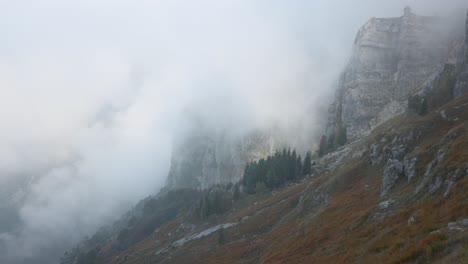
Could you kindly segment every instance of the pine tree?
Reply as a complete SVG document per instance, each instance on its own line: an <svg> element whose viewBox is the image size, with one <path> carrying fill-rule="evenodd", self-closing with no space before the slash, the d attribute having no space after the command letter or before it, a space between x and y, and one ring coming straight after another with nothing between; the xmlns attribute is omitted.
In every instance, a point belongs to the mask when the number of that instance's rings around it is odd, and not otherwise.
<svg viewBox="0 0 468 264"><path fill-rule="evenodd" d="M268 172L267 175L267 185L271 188L277 187L279 186L281 182L280 178L277 173L273 166Z"/></svg>
<svg viewBox="0 0 468 264"><path fill-rule="evenodd" d="M320 142L318 154L319 158L320 157L324 156L327 152L327 140L325 135L322 135Z"/></svg>
<svg viewBox="0 0 468 264"><path fill-rule="evenodd" d="M290 172L291 176L290 177L294 179L295 178L298 176L297 169L297 155L295 149L294 149L291 155L290 160Z"/></svg>
<svg viewBox="0 0 468 264"><path fill-rule="evenodd" d="M346 127L340 127L336 141L336 145L339 146L340 146L344 145L347 141L347 132Z"/></svg>
<svg viewBox="0 0 468 264"><path fill-rule="evenodd" d="M257 194L262 194L266 193L268 189L267 188L266 184L263 182L257 182L255 192Z"/></svg>
<svg viewBox="0 0 468 264"><path fill-rule="evenodd" d="M329 138L328 137L327 148L327 152L330 152L334 150L335 148L335 134L331 134Z"/></svg>
<svg viewBox="0 0 468 264"><path fill-rule="evenodd" d="M247 169L246 167L246 171L244 175L244 184L246 188L247 193L251 193L250 194L254 193L255 183L256 185L257 180L257 176L255 172L257 170L255 170L257 166L256 163L251 163Z"/></svg>
<svg viewBox="0 0 468 264"><path fill-rule="evenodd" d="M300 177L302 173L302 160L300 155L298 155L296 163L296 177Z"/></svg>
<svg viewBox="0 0 468 264"><path fill-rule="evenodd" d="M423 98L421 101L420 106L418 110L418 114L420 115L424 115L427 114L428 110L428 106L426 98Z"/></svg>
<svg viewBox="0 0 468 264"><path fill-rule="evenodd" d="M242 181L244 186L247 185L247 178L249 177L248 174L249 169L250 165L250 163L249 161L246 165L246 167L245 167L243 176Z"/></svg>
<svg viewBox="0 0 468 264"><path fill-rule="evenodd" d="M303 176L310 175L311 173L311 153L312 152L308 151L304 159L303 170Z"/></svg>

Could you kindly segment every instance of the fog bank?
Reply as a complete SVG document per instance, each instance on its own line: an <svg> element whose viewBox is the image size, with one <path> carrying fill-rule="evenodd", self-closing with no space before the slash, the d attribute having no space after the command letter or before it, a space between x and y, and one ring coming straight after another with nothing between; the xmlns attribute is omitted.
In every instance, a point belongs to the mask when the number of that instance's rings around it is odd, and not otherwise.
<svg viewBox="0 0 468 264"><path fill-rule="evenodd" d="M370 17L400 16L404 6L411 5L416 14L445 15L463 11L467 4L460 0L440 1L414 0L378 1L372 0L344 1L281 1L277 0L239 1L230 0L164 1L85 0L81 1L19 0L15 1L0 1L0 32L4 38L0 45L0 263L56 263L63 252L85 236L90 235L101 225L110 222L140 199L158 191L164 183L169 168L173 137L179 129L178 122L188 112L196 112L213 126L241 131L277 124L305 134L300 136L313 138L321 131L326 110L339 74L347 61L356 32Z"/></svg>

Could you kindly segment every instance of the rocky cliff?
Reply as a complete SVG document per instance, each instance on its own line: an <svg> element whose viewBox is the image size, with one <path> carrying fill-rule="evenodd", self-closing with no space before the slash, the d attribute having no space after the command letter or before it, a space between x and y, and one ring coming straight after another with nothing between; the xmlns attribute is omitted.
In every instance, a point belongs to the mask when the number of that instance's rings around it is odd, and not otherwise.
<svg viewBox="0 0 468 264"><path fill-rule="evenodd" d="M468 37L464 37L468 24L462 31L459 23L453 23L455 19L415 15L408 6L401 17L393 18L371 18L357 33L350 61L340 77L335 99L330 107L326 132L327 136L337 135L346 127L347 138L353 140L368 133L382 123L407 109L409 97L418 94L434 108L444 103L468 90ZM282 146L278 134L274 135L272 131L258 131L237 136L228 129L220 129L192 127L190 131L177 139L174 145L171 166L166 186L170 189L190 187L204 189L219 183L237 182L241 178L246 162L250 160L257 160L266 156Z"/></svg>
<svg viewBox="0 0 468 264"><path fill-rule="evenodd" d="M453 97L457 97L464 93L464 92L468 91L468 13L465 25L465 35L463 48L462 48L460 53L461 53L465 56L457 56L459 57L463 57L463 60L459 68L459 72L457 76L456 83L453 92Z"/></svg>
<svg viewBox="0 0 468 264"><path fill-rule="evenodd" d="M415 15L408 6L404 11L404 15L396 18L372 18L360 29L355 40L353 54L349 63L340 78L335 100L329 110L329 119L327 127L327 136L333 134L342 127L347 127L348 138L354 139L361 135L366 134L375 127L396 114L404 111L407 105L408 96L429 79L440 72L446 62L450 52L449 37L451 31L447 30L447 19Z"/></svg>
<svg viewBox="0 0 468 264"><path fill-rule="evenodd" d="M186 188L205 189L216 184L225 184L231 182L235 183L241 179L246 163L252 160L257 160L270 154L277 148L277 142L272 134L258 131L252 132L245 135L234 135L226 130L219 131L211 130L199 130L191 131L188 136L184 136L180 141L175 143L171 163L170 171L167 179L166 188L171 189Z"/></svg>

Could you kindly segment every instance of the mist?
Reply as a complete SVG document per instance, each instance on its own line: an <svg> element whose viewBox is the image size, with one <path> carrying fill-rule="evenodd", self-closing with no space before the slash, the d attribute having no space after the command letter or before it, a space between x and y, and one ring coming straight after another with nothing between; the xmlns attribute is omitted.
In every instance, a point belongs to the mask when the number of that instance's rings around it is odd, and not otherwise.
<svg viewBox="0 0 468 264"><path fill-rule="evenodd" d="M356 31L371 17L402 16L404 6L410 5L415 13L429 15L447 15L467 8L464 1L411 0L385 1L324 1L229 1L143 1L90 1L17 0L0 2L0 60L0 263L57 263L62 253L104 224L114 220L142 198L155 193L163 186L168 173L174 137L180 130L180 121L189 113L199 115L210 127L227 129L241 133L275 124L292 133L301 133L300 138L317 138L322 131L328 105L334 92L334 85L350 54Z"/></svg>

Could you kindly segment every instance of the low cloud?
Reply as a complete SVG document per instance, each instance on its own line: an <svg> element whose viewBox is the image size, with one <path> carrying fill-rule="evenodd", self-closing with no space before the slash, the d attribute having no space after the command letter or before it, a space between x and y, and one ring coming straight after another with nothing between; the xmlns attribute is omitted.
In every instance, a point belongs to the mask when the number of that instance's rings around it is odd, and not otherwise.
<svg viewBox="0 0 468 264"><path fill-rule="evenodd" d="M0 260L7 263L54 263L65 250L87 235L91 235L100 225L110 222L140 199L155 192L162 187L168 172L173 141L182 116L196 111L211 126L243 131L276 123L293 131L305 131L303 137L316 137L321 128L337 77L347 60L356 31L370 16L400 16L405 5L412 5L417 13L432 14L460 8L463 1L378 1L207 1L85 1L19 0L0 4L0 31L6 37L0 46L0 210L9 210L8 219L0 219Z"/></svg>

